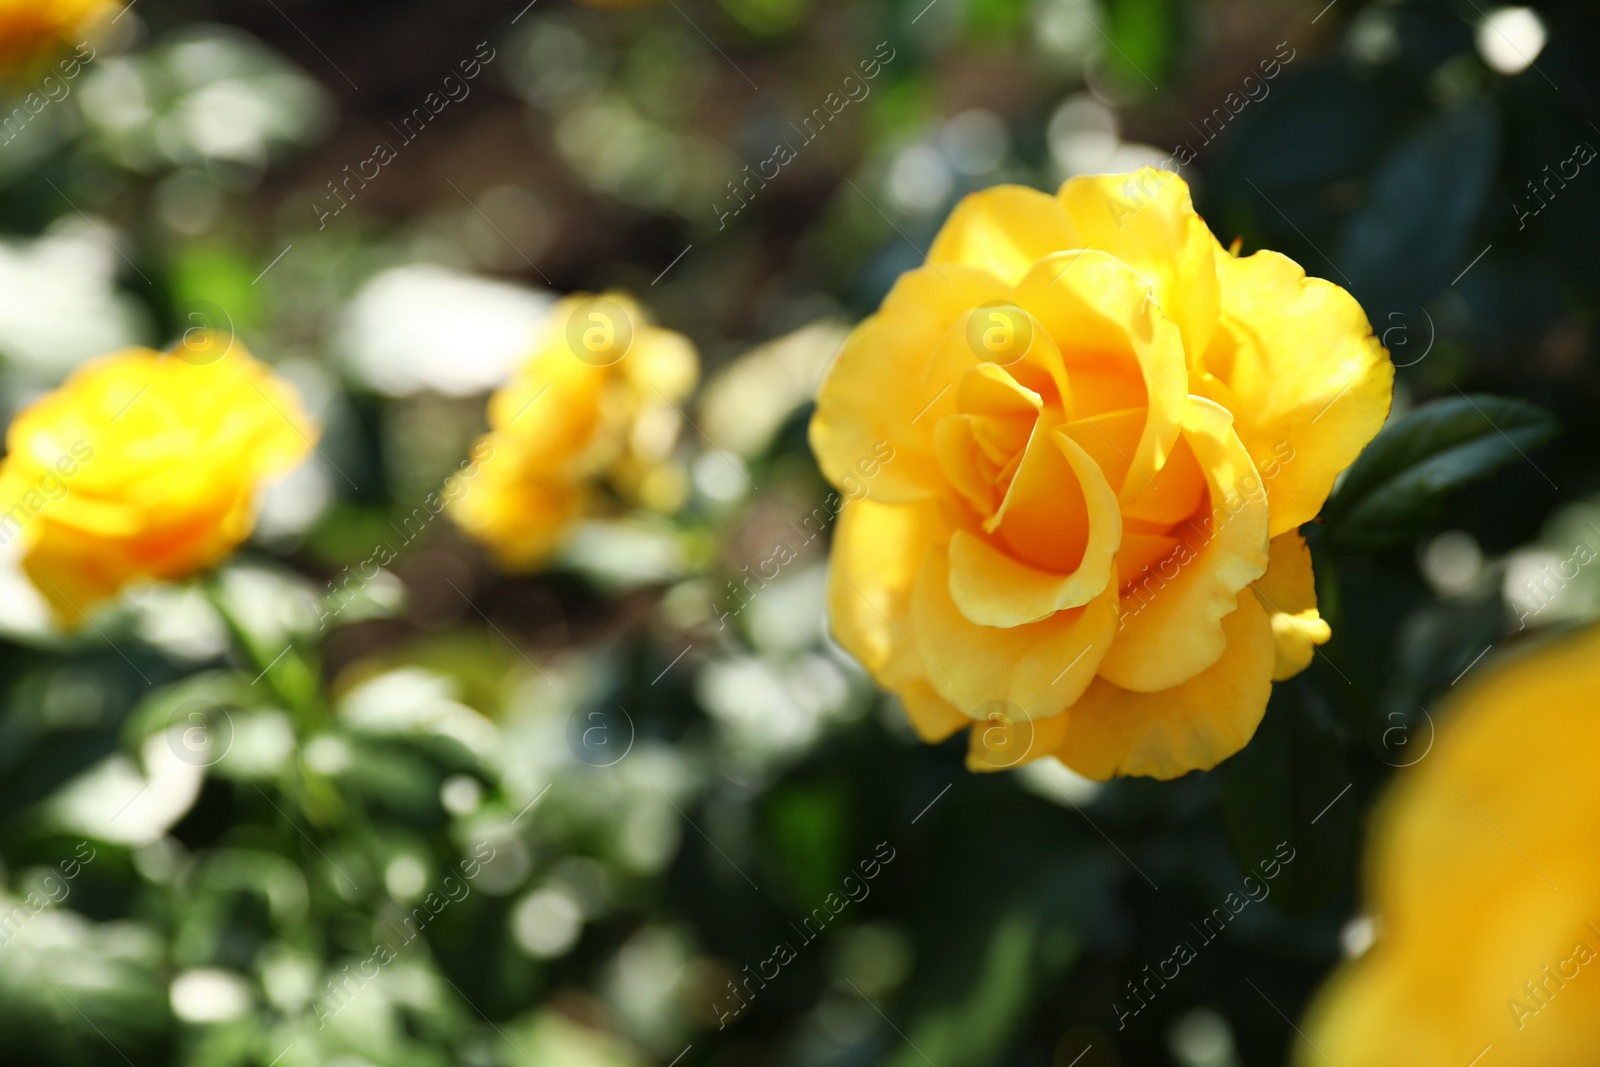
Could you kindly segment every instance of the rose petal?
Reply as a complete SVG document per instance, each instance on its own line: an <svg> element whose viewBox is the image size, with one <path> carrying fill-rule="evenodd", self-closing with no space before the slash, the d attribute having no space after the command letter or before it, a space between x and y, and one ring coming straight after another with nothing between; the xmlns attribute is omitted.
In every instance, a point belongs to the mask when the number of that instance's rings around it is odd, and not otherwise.
<svg viewBox="0 0 1600 1067"><path fill-rule="evenodd" d="M1167 462L1149 483L1123 504L1124 520L1150 524L1154 527L1168 528L1189 518L1201 505L1207 491L1205 476L1187 440L1180 437Z"/></svg>
<svg viewBox="0 0 1600 1067"><path fill-rule="evenodd" d="M999 488L990 476L993 466L983 454L974 433L972 416L951 414L940 420L935 430L935 451L941 471L950 484L980 518L987 518L998 509L1002 496Z"/></svg>
<svg viewBox="0 0 1600 1067"><path fill-rule="evenodd" d="M1600 628L1504 664L1476 666L1445 713L1417 723L1396 755L1416 765L1398 774L1371 821L1363 912L1382 917L1382 936L1367 954L1344 968L1318 998L1305 1025L1306 1037L1338 1064L1390 1064L1423 1067L1469 1064L1490 1044L1516 1067L1558 1067L1589 1062L1600 1043L1600 991L1592 981L1597 947L1593 904L1600 889L1592 842L1600 838L1600 777L1594 773L1594 753L1600 750L1600 717L1594 714L1595 694L1600 691ZM1309 1049L1296 1063L1321 1062Z"/></svg>
<svg viewBox="0 0 1600 1067"><path fill-rule="evenodd" d="M1038 190L1016 185L1003 185L967 195L957 204L930 248L927 260L933 264L951 264L983 269L1009 285L1014 285L1036 261L1053 252L1083 247L1060 201Z"/></svg>
<svg viewBox="0 0 1600 1067"><path fill-rule="evenodd" d="M943 484L934 453L933 432L940 417L954 410L954 374L936 385L922 386L926 373L947 333L974 307L988 300L1010 296L1008 288L986 273L952 265L916 269L901 275L879 311L853 330L823 382L809 430L810 443L825 476L836 486L855 478L856 464L884 441L895 449L895 460L884 464L871 485L873 497L887 503L910 503L936 493ZM960 334L953 334L952 344L960 344Z"/></svg>
<svg viewBox="0 0 1600 1067"><path fill-rule="evenodd" d="M1116 558L1119 585L1126 585L1140 577L1148 568L1164 560L1171 555L1181 542L1176 538L1164 535L1128 532L1125 528L1121 545Z"/></svg>
<svg viewBox="0 0 1600 1067"><path fill-rule="evenodd" d="M1318 613L1311 553L1299 531L1291 531L1271 539L1268 570L1262 578L1253 583L1252 588L1269 613L1275 638L1276 662L1273 681L1282 681L1296 675L1311 663L1315 646L1326 643L1331 637L1331 629Z"/></svg>
<svg viewBox="0 0 1600 1067"><path fill-rule="evenodd" d="M1118 638L1100 666L1101 675L1121 688L1141 692L1164 691L1200 673L1221 658L1227 645L1222 618L1235 610L1239 592L1265 572L1268 560L1266 496L1248 455L1232 429L1229 413L1207 400L1192 397L1184 419L1184 435L1206 476L1211 511L1173 529L1172 534L1183 539L1192 556L1181 561L1171 578L1155 569L1124 598Z"/></svg>
<svg viewBox="0 0 1600 1067"><path fill-rule="evenodd" d="M1012 769L1054 753L1064 740L1069 726L1070 710L1057 715L1038 719L1014 719L998 705L973 725L969 735L969 749L966 761L967 770L974 772L992 772Z"/></svg>
<svg viewBox="0 0 1600 1067"><path fill-rule="evenodd" d="M921 561L935 537L944 537L934 508L927 506L883 504L868 497L846 504L838 514L829 569L829 614L835 639L888 689L922 679L928 668L910 642L909 601Z"/></svg>
<svg viewBox="0 0 1600 1067"><path fill-rule="evenodd" d="M1041 620L1056 612L1082 606L1101 594L1111 581L1121 536L1121 523L1115 495L1087 453L1070 438L1057 431L1042 431L1034 440L1047 461L1024 459L1001 511L1001 537L1024 521L1037 523L1042 534L1052 531L1064 546L1069 540L1080 546L1076 562L1064 570L1046 570L1029 565L968 531L956 530L949 545L951 599L970 622L993 627L1013 627ZM1079 522L1088 535L1063 536L1066 522ZM1030 492L1050 498L1017 504L1013 498ZM1074 506L1069 510L1060 505L1070 498Z"/></svg>
<svg viewBox="0 0 1600 1067"><path fill-rule="evenodd" d="M926 682L911 682L900 688L897 694L913 728L921 740L930 744L937 744L964 728L973 724L972 720L942 698Z"/></svg>
<svg viewBox="0 0 1600 1067"><path fill-rule="evenodd" d="M1092 458L1113 490L1120 491L1131 468L1131 458L1136 451L1146 422L1147 410L1144 406L1103 412L1089 418L1069 418L1059 429L1084 449Z"/></svg>
<svg viewBox="0 0 1600 1067"><path fill-rule="evenodd" d="M1018 285L1016 301L1042 323L1061 349L1071 391L1065 414L1068 419L1086 419L1110 409L1146 406L1146 423L1131 461L1133 472L1124 482L1119 494L1124 501L1145 487L1165 463L1179 434L1188 381L1181 336L1151 297L1150 286L1127 265L1105 253L1092 251L1057 254L1040 261ZM1092 398L1098 393L1106 407L1097 407ZM1118 383L1115 391L1107 389L1107 383Z"/></svg>
<svg viewBox="0 0 1600 1067"><path fill-rule="evenodd" d="M1187 353L1204 352L1216 327L1219 305L1219 287L1213 260L1218 243L1206 225L1194 211L1187 184L1175 174L1147 167L1131 174L1075 177L1064 184L1058 194L1086 247L1108 252L1133 268L1148 282L1167 317L1178 326Z"/></svg>
<svg viewBox="0 0 1600 1067"><path fill-rule="evenodd" d="M1265 474L1274 537L1314 519L1339 475L1384 425L1392 397L1393 368L1359 304L1344 290L1325 280L1307 277L1297 264L1276 252L1262 251L1244 259L1218 254L1215 266L1222 283L1222 322L1197 374L1194 391L1216 398L1235 413L1235 430ZM1226 388L1215 390L1208 377Z"/></svg>
<svg viewBox="0 0 1600 1067"><path fill-rule="evenodd" d="M515 569L528 567L547 557L558 545L569 526L582 511L591 491L585 483L543 476L544 467L537 461L520 455L515 445L504 442L496 432L483 439L494 451L492 460L481 465L470 490L449 505L452 519L465 530L488 545L503 565Z"/></svg>
<svg viewBox="0 0 1600 1067"><path fill-rule="evenodd" d="M1270 693L1274 654L1272 630L1264 610L1251 595L1239 596L1238 609L1222 619L1226 653L1208 668L1178 686L1156 692L1131 692L1099 677L1070 710L1067 737L1054 754L1078 773L1102 781L1117 775L1144 775L1168 780L1196 769L1209 769L1247 744L1263 716Z"/></svg>
<svg viewBox="0 0 1600 1067"><path fill-rule="evenodd" d="M949 561L946 552L935 547L924 558L912 592L908 635L917 648L915 654L934 690L964 713L972 716L994 701L1009 701L1023 717L1049 717L1071 704L1093 677L1095 667L1115 634L1115 587L1109 583L1101 595L1083 607L1057 613L1042 621L1010 628L978 626L963 616L949 595Z"/></svg>

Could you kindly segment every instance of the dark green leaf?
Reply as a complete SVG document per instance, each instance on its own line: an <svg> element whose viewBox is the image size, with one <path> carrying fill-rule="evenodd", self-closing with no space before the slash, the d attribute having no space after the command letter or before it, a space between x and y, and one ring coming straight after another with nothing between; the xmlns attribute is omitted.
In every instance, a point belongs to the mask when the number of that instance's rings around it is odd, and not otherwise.
<svg viewBox="0 0 1600 1067"><path fill-rule="evenodd" d="M1357 802L1345 792L1353 784L1332 719L1308 685L1277 685L1265 716L1251 744L1225 763L1221 809L1225 828L1237 861L1253 875L1272 879L1271 900L1287 913L1305 915L1318 909L1342 884L1353 842Z"/></svg>
<svg viewBox="0 0 1600 1067"><path fill-rule="evenodd" d="M785 871L785 888L793 893L793 905L803 910L813 901L822 900L848 873L845 833L850 821L849 798L843 789L830 783L812 788L796 787L773 791L768 807L769 835L779 854Z"/></svg>
<svg viewBox="0 0 1600 1067"><path fill-rule="evenodd" d="M1484 395L1462 396L1432 402L1386 427L1359 457L1326 508L1332 546L1349 551L1382 551L1408 542L1437 517L1446 494L1525 455L1552 436L1559 427L1554 417L1539 407L1519 400Z"/></svg>
<svg viewBox="0 0 1600 1067"><path fill-rule="evenodd" d="M1268 96L1244 109L1237 123L1219 128L1215 112L1200 118L1194 138L1185 140L1198 151L1206 149L1211 139L1230 134L1216 144L1218 180L1228 186L1231 195L1252 204L1274 228L1281 222L1270 204L1286 205L1287 195L1352 176L1370 159L1393 119L1393 102L1386 103L1376 87L1336 65L1306 69L1307 56L1291 50L1289 66L1265 67L1280 74L1279 82L1266 82ZM1275 52L1268 62L1279 62L1283 56ZM1271 198L1271 204L1261 200L1262 193Z"/></svg>
<svg viewBox="0 0 1600 1067"><path fill-rule="evenodd" d="M1347 283L1368 307L1400 299L1424 299L1445 284L1475 250L1467 246L1490 186L1499 152L1498 118L1487 104L1473 103L1431 118L1406 139L1376 171L1366 204L1346 221L1337 262L1348 275Z"/></svg>
<svg viewBox="0 0 1600 1067"><path fill-rule="evenodd" d="M1082 952L1081 927L1120 874L1113 859L1076 854L1059 858L1043 876L1018 884L970 864L952 888L957 899L979 897L991 903L983 920L958 930L941 917L950 913L941 893L935 937L923 946L911 988L896 1009L906 1016L904 1044L890 1032L884 1035L898 1049L883 1061L893 1067L912 1067L930 1061L942 1067L978 1067L999 1062L1029 1013Z"/></svg>

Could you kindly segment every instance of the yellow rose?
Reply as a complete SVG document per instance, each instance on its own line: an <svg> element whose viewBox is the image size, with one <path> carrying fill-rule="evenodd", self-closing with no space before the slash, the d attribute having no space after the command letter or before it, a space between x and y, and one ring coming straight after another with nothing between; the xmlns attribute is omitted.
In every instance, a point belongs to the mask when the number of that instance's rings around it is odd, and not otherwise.
<svg viewBox="0 0 1600 1067"><path fill-rule="evenodd" d="M1072 179L1056 197L1022 187L1002 186L963 199L934 242L926 265L902 275L877 312L855 329L821 387L809 436L824 473L848 498L835 533L829 607L837 639L901 699L921 736L935 742L974 722L968 766L993 769L1052 753L1093 779L1131 773L1167 778L1214 765L1249 741L1269 699L1270 683L1303 669L1330 631L1317 614L1309 553L1296 528L1316 515L1337 477L1381 427L1390 403L1393 369L1353 297L1269 250L1241 259L1223 250L1193 209L1183 180L1149 168L1130 175ZM887 443L895 457L863 482L860 463Z"/></svg>
<svg viewBox="0 0 1600 1067"><path fill-rule="evenodd" d="M112 0L0 0L0 71L23 77L30 76L38 63L80 43L96 24L111 17L122 6Z"/></svg>
<svg viewBox="0 0 1600 1067"><path fill-rule="evenodd" d="M102 357L80 368L63 385L20 412L7 431L7 454L0 468L0 539L24 538L23 569L61 618L76 622L92 606L138 579L178 580L216 563L250 535L255 493L264 480L292 469L311 451L315 432L293 388L251 357L238 342L221 336L194 334L174 355L137 348Z"/></svg>
<svg viewBox="0 0 1600 1067"><path fill-rule="evenodd" d="M488 408L490 431L481 442L494 450L465 496L453 504L451 513L459 525L490 546L504 565L526 568L542 562L556 547L574 520L601 509L597 495L602 483L625 500L669 511L682 501L683 473L670 462L682 421L678 405L695 385L699 363L693 344L681 334L650 325L636 302L621 293L579 294L563 299L547 317L529 358L511 382L492 396Z"/></svg>
<svg viewBox="0 0 1600 1067"><path fill-rule="evenodd" d="M1441 718L1431 753L1399 777L1375 814L1365 873L1367 906L1376 918L1377 941L1367 954L1337 972L1312 1009L1295 1062L1303 1067L1330 1062L1346 1067L1466 1067L1472 1063L1554 1067L1593 1062L1600 1037L1600 787L1593 759L1600 750L1600 628L1495 669Z"/></svg>

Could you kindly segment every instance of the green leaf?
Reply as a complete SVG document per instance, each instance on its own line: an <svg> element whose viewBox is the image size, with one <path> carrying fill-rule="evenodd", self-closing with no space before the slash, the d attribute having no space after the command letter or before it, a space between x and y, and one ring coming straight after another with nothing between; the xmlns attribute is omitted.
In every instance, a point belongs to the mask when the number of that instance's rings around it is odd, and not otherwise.
<svg viewBox="0 0 1600 1067"><path fill-rule="evenodd" d="M1303 683L1275 686L1267 712L1250 745L1223 764L1224 782L1220 805L1223 822L1234 856L1250 875L1271 880L1271 900L1284 912L1302 916L1316 911L1342 884L1352 850L1358 803L1348 792L1353 782L1335 725L1313 689Z"/></svg>
<svg viewBox="0 0 1600 1067"><path fill-rule="evenodd" d="M901 1033L883 1025L878 1032L884 1054L856 1059L892 1067L980 1067L1016 1061L1015 1051L1036 1011L1059 995L1060 983L1085 950L1085 931L1105 919L1124 880L1138 878L1121 857L1086 842L1093 831L1076 816L1052 811L1043 822L1012 817L993 806L950 813L945 832L963 827L938 859L939 869L953 874L916 887L918 915L912 969L906 987L881 1007ZM982 915L973 922L953 923L950 918L980 899ZM1006 848L998 851L986 844L997 825L1005 825ZM1049 855L1047 865L1024 857ZM896 863L917 862L908 856Z"/></svg>
<svg viewBox="0 0 1600 1067"><path fill-rule="evenodd" d="M1333 547L1347 551L1380 551L1408 543L1439 515L1446 495L1461 486L1485 477L1508 462L1526 458L1526 453L1549 439L1560 428L1554 416L1533 404L1503 397L1463 395L1431 402L1384 428L1352 466L1326 510Z"/></svg>
<svg viewBox="0 0 1600 1067"><path fill-rule="evenodd" d="M790 787L777 790L769 797L767 813L769 839L776 848L794 892L793 903L803 910L812 902L822 900L848 874L845 833L850 821L849 798L843 789L832 782L814 787Z"/></svg>
<svg viewBox="0 0 1600 1067"><path fill-rule="evenodd" d="M1017 0L969 0L963 14L969 34L975 38L1002 42L1011 40L1026 30L1028 23L1028 5ZM911 5L912 10L920 9L918 5Z"/></svg>
<svg viewBox="0 0 1600 1067"><path fill-rule="evenodd" d="M0 967L0 1019L4 1020L6 1060L13 1062L43 1062L67 1065L107 1063L108 1044L131 1062L153 1063L164 1033L171 1028L163 941L155 929L129 921L93 923L68 907L35 909L23 900L0 895L0 909L7 917L4 967Z"/></svg>
<svg viewBox="0 0 1600 1067"><path fill-rule="evenodd" d="M1499 154L1499 120L1493 107L1477 101L1429 118L1409 134L1373 175L1366 205L1346 219L1337 261L1348 274L1347 284L1368 308L1383 301L1424 299L1444 285L1474 252L1468 244L1492 183Z"/></svg>
<svg viewBox="0 0 1600 1067"><path fill-rule="evenodd" d="M1040 916L1021 909L1004 914L995 926L984 954L973 962L973 978L964 998L957 1003L941 1005L916 1017L909 1029L914 1038L898 1048L890 1067L912 1067L923 1062L923 1049L931 1049L932 1062L959 1067L995 1062L1032 1005L1031 989L1037 986L1035 957L1041 938Z"/></svg>
<svg viewBox="0 0 1600 1067"><path fill-rule="evenodd" d="M771 38L780 36L791 31L805 19L810 7L808 0L721 0L721 7L745 29L759 37Z"/></svg>
<svg viewBox="0 0 1600 1067"><path fill-rule="evenodd" d="M1132 92L1142 94L1146 86L1156 87L1152 79L1164 76L1170 56L1178 15L1171 0L1112 0L1106 6L1114 54L1102 57Z"/></svg>

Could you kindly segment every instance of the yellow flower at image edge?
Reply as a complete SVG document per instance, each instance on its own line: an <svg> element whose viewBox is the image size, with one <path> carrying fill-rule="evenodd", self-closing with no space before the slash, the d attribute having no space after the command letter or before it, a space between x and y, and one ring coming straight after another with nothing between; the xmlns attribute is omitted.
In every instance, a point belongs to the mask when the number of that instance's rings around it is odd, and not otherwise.
<svg viewBox="0 0 1600 1067"><path fill-rule="evenodd" d="M1414 727L1410 741L1433 748L1413 768L1402 771L1375 813L1365 869L1366 907L1373 913L1377 938L1371 950L1336 974L1313 1005L1294 1062L1301 1067L1330 1063L1347 1067L1465 1067L1482 1057L1480 1066L1557 1067L1594 1062L1600 1039L1600 792L1594 757L1600 752L1600 629L1592 629L1492 670L1439 718L1437 738L1429 738L1427 722Z"/></svg>
<svg viewBox="0 0 1600 1067"><path fill-rule="evenodd" d="M48 59L55 53L69 50L99 24L111 18L123 5L112 0L0 0L0 74L25 77L35 65Z"/></svg>
<svg viewBox="0 0 1600 1067"><path fill-rule="evenodd" d="M662 512L674 511L685 495L685 474L671 459L681 427L680 405L698 377L698 356L684 335L651 325L635 301L618 292L599 295L579 294L562 299L550 312L532 346L532 354L507 385L492 396L488 408L490 431L477 446L486 459L465 495L452 503L451 514L460 526L492 549L502 564L515 568L535 567L553 553L575 520L606 510L603 489L625 502Z"/></svg>
<svg viewBox="0 0 1600 1067"><path fill-rule="evenodd" d="M1355 299L1273 251L1240 258L1223 249L1195 212L1183 180L1148 168L1130 175L1071 179L1056 196L1008 185L966 197L946 221L923 266L901 276L876 313L857 326L822 384L809 436L824 473L847 496L833 545L829 599L834 634L902 702L921 737L936 742L971 724L969 767L995 770L1051 754L1092 779L1134 774L1168 778L1214 765L1249 742L1276 681L1301 671L1330 632L1317 613L1310 554L1297 528L1317 515L1335 480L1383 425L1391 399L1393 368ZM860 464L887 444L894 458L863 483Z"/></svg>
<svg viewBox="0 0 1600 1067"><path fill-rule="evenodd" d="M251 357L235 339L195 335L175 355L137 348L102 357L80 368L61 387L24 409L8 428L6 457L0 468L0 540L23 539L22 568L61 619L72 622L134 580L179 580L219 562L251 534L256 491L265 480L293 469L311 451L315 432L292 388Z"/></svg>

